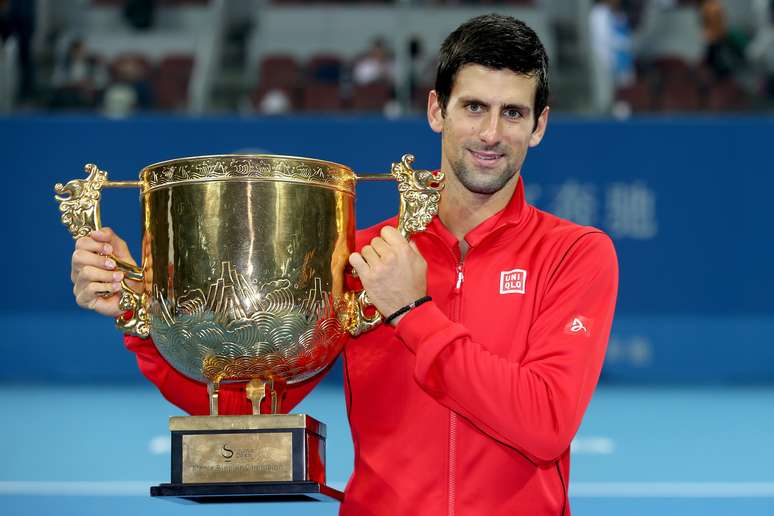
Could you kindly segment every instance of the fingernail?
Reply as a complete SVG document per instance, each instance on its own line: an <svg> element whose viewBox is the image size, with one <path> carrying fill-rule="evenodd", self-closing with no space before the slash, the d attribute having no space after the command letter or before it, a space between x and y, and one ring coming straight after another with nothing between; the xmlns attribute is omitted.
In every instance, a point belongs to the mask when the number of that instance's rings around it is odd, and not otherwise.
<svg viewBox="0 0 774 516"><path fill-rule="evenodd" d="M107 255L112 253L113 249L111 245L109 244L105 244L103 247L103 254Z"/></svg>
<svg viewBox="0 0 774 516"><path fill-rule="evenodd" d="M101 230L93 230L91 233L91 235L96 236L104 236Z"/></svg>
<svg viewBox="0 0 774 516"><path fill-rule="evenodd" d="M116 292L120 291L121 289L121 284L119 283L113 283L112 286L113 291Z"/></svg>
<svg viewBox="0 0 774 516"><path fill-rule="evenodd" d="M107 269L113 269L117 266L116 265L115 261L111 259L106 259L108 260L105 260L104 264Z"/></svg>
<svg viewBox="0 0 774 516"><path fill-rule="evenodd" d="M116 281L120 281L123 279L124 275L122 272L114 272L113 275L113 279Z"/></svg>

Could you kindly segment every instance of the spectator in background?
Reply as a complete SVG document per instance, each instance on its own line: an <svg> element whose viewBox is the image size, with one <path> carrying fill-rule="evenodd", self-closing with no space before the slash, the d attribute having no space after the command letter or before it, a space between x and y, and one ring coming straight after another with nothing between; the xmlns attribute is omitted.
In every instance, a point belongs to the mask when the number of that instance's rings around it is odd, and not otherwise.
<svg viewBox="0 0 774 516"><path fill-rule="evenodd" d="M280 115L290 112L292 107L290 99L285 91L278 89L271 89L261 98L258 104L258 108L260 113L268 115Z"/></svg>
<svg viewBox="0 0 774 516"><path fill-rule="evenodd" d="M132 56L126 56L115 63L113 72L114 78L113 83L106 89L103 108L106 115L117 117L127 116L137 110L147 110L154 107L154 93L148 77L148 71L143 63L139 58Z"/></svg>
<svg viewBox="0 0 774 516"><path fill-rule="evenodd" d="M55 65L52 81L54 87L49 107L58 108L87 109L96 107L100 99L107 82L107 74L105 68L97 57L89 52L83 40L76 38L70 42L66 52Z"/></svg>
<svg viewBox="0 0 774 516"><path fill-rule="evenodd" d="M725 10L719 0L702 0L700 5L705 45L705 62L713 74L714 78L720 80L730 78L740 69L744 66L744 45L740 38L728 29Z"/></svg>
<svg viewBox="0 0 774 516"><path fill-rule="evenodd" d="M367 52L355 61L353 68L353 80L356 85L363 85L378 82L387 82L394 85L394 60L387 48L384 39L380 38L376 38Z"/></svg>
<svg viewBox="0 0 774 516"><path fill-rule="evenodd" d="M746 57L762 77L762 92L770 105L774 105L774 0L757 0L755 4L755 18L759 23L756 32L746 50Z"/></svg>
<svg viewBox="0 0 774 516"><path fill-rule="evenodd" d="M153 26L155 17L155 0L125 0L123 10L123 14L124 18L131 27L138 30L148 30Z"/></svg>
<svg viewBox="0 0 774 516"><path fill-rule="evenodd" d="M425 110L427 102L427 91L433 89L433 82L435 78L435 70L437 66L437 59L428 57L424 51L422 40L419 36L413 36L409 41L409 70L408 83L411 100L411 105L418 109Z"/></svg>
<svg viewBox="0 0 774 516"><path fill-rule="evenodd" d="M621 10L619 0L597 0L590 12L590 34L592 53L592 62L594 86L594 107L597 112L604 113L610 113L613 107L617 90L632 83L634 78L634 73L631 32L626 14Z"/></svg>
<svg viewBox="0 0 774 516"><path fill-rule="evenodd" d="M32 54L32 38L35 28L36 8L37 2L30 0L0 0L0 44L12 37L16 38L18 46L18 55L20 71L20 80L18 94L20 100L32 99L35 94L35 69Z"/></svg>

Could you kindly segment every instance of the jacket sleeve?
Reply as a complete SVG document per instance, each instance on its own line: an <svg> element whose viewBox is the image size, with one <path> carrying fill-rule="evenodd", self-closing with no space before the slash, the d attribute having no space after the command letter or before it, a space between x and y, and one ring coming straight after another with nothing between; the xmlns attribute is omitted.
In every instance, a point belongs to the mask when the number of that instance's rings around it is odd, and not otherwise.
<svg viewBox="0 0 774 516"><path fill-rule="evenodd" d="M470 421L483 432L495 439L518 450L537 463L554 461L569 448L599 378L612 322L618 281L617 261L612 243L606 235L599 232L582 235L569 249L548 280L527 336L526 353L519 362L489 352L481 342L474 341L465 326L452 321L433 303L427 303L408 313L397 326L397 335L416 356L415 379L422 388L441 403Z"/></svg>
<svg viewBox="0 0 774 516"><path fill-rule="evenodd" d="M206 384L191 379L176 370L162 357L152 340L126 335L124 339L126 347L136 355L139 368L143 375L151 381L168 401L191 415L209 415L209 399ZM219 415L235 415L252 413L252 405L246 397L245 383L225 383L221 385L219 396ZM310 380L289 386L281 405L281 413L287 413L305 397L321 380L327 371ZM261 404L262 413L270 413L270 401L267 396Z"/></svg>

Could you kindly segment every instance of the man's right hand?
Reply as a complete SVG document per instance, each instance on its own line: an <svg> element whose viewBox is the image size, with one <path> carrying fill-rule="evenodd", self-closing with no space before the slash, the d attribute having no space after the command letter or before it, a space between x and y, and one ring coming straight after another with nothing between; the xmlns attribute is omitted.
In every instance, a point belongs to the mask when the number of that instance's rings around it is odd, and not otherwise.
<svg viewBox="0 0 774 516"><path fill-rule="evenodd" d="M93 310L104 315L116 317L123 312L118 308L120 296L121 282L124 278L124 273L117 270L115 261L108 256L112 255L121 260L132 264L136 263L132 257L124 240L120 238L109 228L104 228L91 232L89 236L79 238L76 242L75 250L72 256L71 279L74 285L73 291L77 304L82 307ZM138 286L137 282L131 282L133 287Z"/></svg>

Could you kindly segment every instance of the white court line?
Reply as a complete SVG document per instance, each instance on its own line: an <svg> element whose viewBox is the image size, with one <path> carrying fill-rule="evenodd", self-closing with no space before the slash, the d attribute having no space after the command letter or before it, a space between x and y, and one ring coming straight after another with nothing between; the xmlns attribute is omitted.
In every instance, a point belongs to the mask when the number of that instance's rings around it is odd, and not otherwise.
<svg viewBox="0 0 774 516"><path fill-rule="evenodd" d="M570 496L581 498L761 498L774 497L774 482L576 482L570 484Z"/></svg>
<svg viewBox="0 0 774 516"><path fill-rule="evenodd" d="M0 481L0 495L24 495L47 496L61 496L65 495L76 496L149 496L149 488L152 483L143 481Z"/></svg>
<svg viewBox="0 0 774 516"><path fill-rule="evenodd" d="M0 481L0 496L7 495L60 496L150 496L150 486L160 482L144 481ZM346 482L333 481L328 483L329 486L340 490L344 489Z"/></svg>
<svg viewBox="0 0 774 516"><path fill-rule="evenodd" d="M576 498L774 498L774 482L576 482L571 484L570 495ZM63 496L149 496L149 487L156 483L148 481L0 481L0 495ZM334 481L329 484L336 489L343 489L346 482Z"/></svg>

